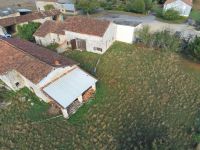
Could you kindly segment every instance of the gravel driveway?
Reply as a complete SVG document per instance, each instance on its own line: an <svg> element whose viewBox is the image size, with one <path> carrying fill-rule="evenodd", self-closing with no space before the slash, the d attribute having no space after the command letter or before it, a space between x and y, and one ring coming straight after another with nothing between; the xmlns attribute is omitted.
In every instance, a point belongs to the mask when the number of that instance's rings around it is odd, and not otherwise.
<svg viewBox="0 0 200 150"><path fill-rule="evenodd" d="M99 17L98 18L107 20L112 21L121 22L125 21L124 22L141 23L147 23L155 21L155 16L151 15L147 16L135 16L129 15L109 13Z"/></svg>
<svg viewBox="0 0 200 150"><path fill-rule="evenodd" d="M200 31L196 31L193 27L186 24L174 24L166 23L156 20L156 17L152 15L146 16L136 16L123 14L115 13L107 13L109 14L105 14L97 18L102 19L103 19L115 22L128 22L131 24L137 24L141 23L145 25L149 25L151 29L151 31L160 31L166 29L168 29L172 31L173 32L181 32L182 37L186 38L190 36L200 36Z"/></svg>

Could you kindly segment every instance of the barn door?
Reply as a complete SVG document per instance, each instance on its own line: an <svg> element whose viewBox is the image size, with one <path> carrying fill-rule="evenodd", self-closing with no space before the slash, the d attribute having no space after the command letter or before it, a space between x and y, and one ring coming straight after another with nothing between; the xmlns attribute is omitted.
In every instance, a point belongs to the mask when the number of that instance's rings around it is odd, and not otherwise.
<svg viewBox="0 0 200 150"><path fill-rule="evenodd" d="M82 50L86 50L86 41L81 39L76 39L77 48Z"/></svg>
<svg viewBox="0 0 200 150"><path fill-rule="evenodd" d="M76 40L74 39L72 40L71 41L71 46L73 50L76 49L77 49L76 42Z"/></svg>

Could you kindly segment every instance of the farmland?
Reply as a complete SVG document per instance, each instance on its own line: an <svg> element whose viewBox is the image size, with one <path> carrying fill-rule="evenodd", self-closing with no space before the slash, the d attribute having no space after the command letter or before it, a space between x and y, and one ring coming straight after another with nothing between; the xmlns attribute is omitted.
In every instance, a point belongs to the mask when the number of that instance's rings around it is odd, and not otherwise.
<svg viewBox="0 0 200 150"><path fill-rule="evenodd" d="M134 147L138 149L189 149L195 145L194 137L196 134L196 121L199 117L198 116L200 101L200 79L199 75L200 71L200 65L196 64L190 63L177 54L165 52L162 52L141 46L131 45L120 43L116 43L102 56L85 52L81 52L75 51L64 54L78 61L82 67L94 75L99 79L96 95L75 114L68 121L60 117L46 121L45 119L53 117L47 113L48 105L40 102L36 96L25 88L17 93L9 92L5 89L0 91L0 95L7 94L1 98L10 100L13 103L5 109L0 109L0 149L67 149L97 149L133 149ZM97 67L97 72L93 73L93 68L100 57L100 62ZM21 97L26 97L23 101Z"/></svg>

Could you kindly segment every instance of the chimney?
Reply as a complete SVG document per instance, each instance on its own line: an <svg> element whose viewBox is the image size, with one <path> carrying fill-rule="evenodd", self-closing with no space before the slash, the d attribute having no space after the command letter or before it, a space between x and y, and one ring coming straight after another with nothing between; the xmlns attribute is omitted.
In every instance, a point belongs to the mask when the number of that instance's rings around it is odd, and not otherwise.
<svg viewBox="0 0 200 150"><path fill-rule="evenodd" d="M54 65L59 66L61 65L59 61L57 60L55 60L54 63Z"/></svg>

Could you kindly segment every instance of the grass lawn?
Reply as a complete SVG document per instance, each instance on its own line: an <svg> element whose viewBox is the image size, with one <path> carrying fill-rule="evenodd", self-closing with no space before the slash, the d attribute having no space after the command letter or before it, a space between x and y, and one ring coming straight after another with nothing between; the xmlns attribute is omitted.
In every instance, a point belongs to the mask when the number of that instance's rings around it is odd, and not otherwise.
<svg viewBox="0 0 200 150"><path fill-rule="evenodd" d="M193 20L200 21L200 10L192 10L191 14L190 15L190 16Z"/></svg>
<svg viewBox="0 0 200 150"><path fill-rule="evenodd" d="M102 56L90 53L74 51L64 54L78 61L82 67L97 77L99 80L97 87L97 92L94 98L90 102L86 104L74 115L68 120L63 119L62 117L45 122L33 123L32 122L50 117L45 113L48 106L42 103L40 108L32 108L28 102L20 102L17 94L28 95L27 98L35 99L33 95L26 90L15 94L12 98L13 104L4 110L0 110L0 149L83 149L134 149L134 147L138 149L188 149L194 145L195 124L200 107L200 76L197 75L200 71L198 67L194 69L185 64L179 55L172 53L165 53L137 46L120 43L116 43ZM96 73L93 73L93 69L99 57L101 57Z"/></svg>

